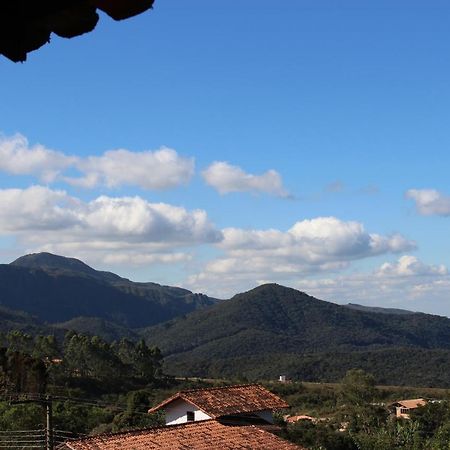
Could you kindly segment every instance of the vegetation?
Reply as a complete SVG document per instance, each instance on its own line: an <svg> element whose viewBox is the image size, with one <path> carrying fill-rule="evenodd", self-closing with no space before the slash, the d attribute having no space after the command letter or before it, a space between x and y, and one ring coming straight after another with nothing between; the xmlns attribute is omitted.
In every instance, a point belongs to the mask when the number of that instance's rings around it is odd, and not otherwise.
<svg viewBox="0 0 450 450"><path fill-rule="evenodd" d="M278 387L271 385L275 392L286 392L285 397L292 406L292 414L302 413L310 414L317 419L313 421L303 420L285 426L283 433L285 438L303 445L311 450L379 450L394 449L417 450L448 450L450 439L450 393L446 391L430 390L424 392L436 394L439 398L416 410L411 415L411 420L395 418L388 404L394 399L400 400L406 392L400 388L375 388L373 376L362 371L354 369L348 372L339 385L303 385L299 386L295 383L286 387ZM424 394L419 390L408 392L416 397Z"/></svg>
<svg viewBox="0 0 450 450"><path fill-rule="evenodd" d="M148 409L177 390L208 385L212 383L200 380L176 380L162 375L162 358L159 349L149 346L142 340L135 342L125 339L110 343L97 336L88 336L73 332L67 333L61 343L53 336L38 335L34 338L20 331L13 331L1 337L4 347L0 353L0 385L4 398L0 403L0 430L29 430L42 428L45 424L45 411L41 404L34 401L23 404L15 404L16 395L25 393L52 397L55 428L78 435L116 431L160 425L163 419L162 415L148 415ZM277 417L282 429L282 436L313 450L382 450L394 448L409 450L447 450L450 439L450 390L391 387L376 387L374 376L359 369L352 369L347 372L340 383L331 384L291 382L286 383L266 382L268 388L288 401L291 406L289 415L306 414L315 419L286 423L282 414ZM411 420L401 420L394 418L388 405L394 400L421 396L434 397L437 401L420 408L411 415ZM217 384L234 383L239 380L227 380Z"/></svg>
<svg viewBox="0 0 450 450"><path fill-rule="evenodd" d="M81 317L99 319L87 323L93 328L81 330L93 334L101 334L105 331L108 337L119 338L123 335L124 327L130 329L152 325L212 304L214 300L202 295L198 295L184 289L162 286L155 283L135 283L108 272L97 271L78 260L45 253L39 253L22 257L10 264L0 264L0 279L2 307L7 308L4 313L9 313L10 324L0 324L3 331L13 328L27 331L21 313L27 313L30 326L35 330L40 326L42 331L49 331L48 323L54 325ZM3 313L0 309L0 320Z"/></svg>
<svg viewBox="0 0 450 450"><path fill-rule="evenodd" d="M277 285L264 285L207 309L197 311L183 317L146 329L144 335L148 342L159 346L166 356L164 369L169 373L178 376L185 374L202 377L239 377L246 379L274 378L281 374L285 374L294 379L313 381L335 381L343 377L348 369L359 367L371 373L383 384L402 384L450 387L450 319L418 313L392 314L360 311L318 300L304 293ZM430 365L439 369L431 371L423 370Z"/></svg>
<svg viewBox="0 0 450 450"><path fill-rule="evenodd" d="M373 374L379 383L387 384L450 387L450 318L398 310L388 310L351 305L342 306L316 299L296 290L273 284L265 285L221 302L180 288L161 286L154 283L135 283L108 272L97 271L75 259L42 253L23 257L8 265L0 265L0 284L2 288L2 305L0 309L0 331L7 332L15 329L31 335L54 335L60 343L68 329L87 335L98 336L110 343L125 338L135 342L143 337L150 346L159 346L165 355L164 372L175 376L224 377L245 380L270 379L282 374L296 380L330 382L341 379L349 369L357 367ZM423 369L434 366L433 371Z"/></svg>

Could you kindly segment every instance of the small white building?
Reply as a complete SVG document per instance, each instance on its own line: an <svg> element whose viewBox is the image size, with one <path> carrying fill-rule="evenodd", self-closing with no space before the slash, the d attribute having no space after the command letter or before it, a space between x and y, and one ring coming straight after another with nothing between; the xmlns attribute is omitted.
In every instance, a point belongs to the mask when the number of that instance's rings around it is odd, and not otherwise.
<svg viewBox="0 0 450 450"><path fill-rule="evenodd" d="M149 414L163 409L166 419L166 425L174 425L205 420L214 419L229 423L273 423L273 411L289 407L286 402L260 385L236 385L223 387L181 391L149 410Z"/></svg>

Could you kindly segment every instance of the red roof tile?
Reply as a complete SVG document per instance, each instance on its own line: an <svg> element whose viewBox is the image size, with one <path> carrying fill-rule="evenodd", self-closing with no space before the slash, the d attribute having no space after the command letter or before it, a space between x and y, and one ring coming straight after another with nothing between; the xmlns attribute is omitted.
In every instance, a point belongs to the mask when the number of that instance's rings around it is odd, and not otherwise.
<svg viewBox="0 0 450 450"><path fill-rule="evenodd" d="M149 413L162 409L170 403L178 399L182 399L194 405L212 418L217 418L222 416L260 411L265 410L272 410L290 407L286 402L260 385L237 385L231 386L181 391L166 400L160 404L150 409Z"/></svg>
<svg viewBox="0 0 450 450"><path fill-rule="evenodd" d="M422 398L418 398L420 399L415 399L399 400L392 405L396 406L398 405L404 408L413 409L420 407L418 406L423 406L427 404L427 400Z"/></svg>
<svg viewBox="0 0 450 450"><path fill-rule="evenodd" d="M72 450L216 450L297 450L303 448L297 445L286 441L268 432L253 426L227 426L213 420L156 428L138 431L106 435L102 435L66 442L64 446Z"/></svg>

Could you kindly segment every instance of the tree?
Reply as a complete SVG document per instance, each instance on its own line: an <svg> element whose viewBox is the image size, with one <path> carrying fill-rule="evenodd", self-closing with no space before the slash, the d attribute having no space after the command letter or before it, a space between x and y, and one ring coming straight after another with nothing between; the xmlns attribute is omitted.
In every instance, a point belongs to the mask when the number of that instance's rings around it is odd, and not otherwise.
<svg viewBox="0 0 450 450"><path fill-rule="evenodd" d="M372 401L373 401L376 392L375 381L374 377L361 369L350 369L341 382L341 397L344 403L349 405L360 406L366 405Z"/></svg>
<svg viewBox="0 0 450 450"><path fill-rule="evenodd" d="M33 347L33 340L31 336L19 330L14 330L7 333L6 337L8 352L9 353L19 352L25 354L31 354Z"/></svg>
<svg viewBox="0 0 450 450"><path fill-rule="evenodd" d="M148 414L149 394L145 389L140 391L135 391L128 394L127 401L127 406L125 412L118 414L115 418L114 417L112 431L120 431L124 429L135 428L139 427L140 428L155 426L164 425L164 419L162 413Z"/></svg>
<svg viewBox="0 0 450 450"><path fill-rule="evenodd" d="M44 360L49 361L60 356L60 352L54 335L49 335L45 336L39 335L34 339L34 344L32 352L32 356Z"/></svg>

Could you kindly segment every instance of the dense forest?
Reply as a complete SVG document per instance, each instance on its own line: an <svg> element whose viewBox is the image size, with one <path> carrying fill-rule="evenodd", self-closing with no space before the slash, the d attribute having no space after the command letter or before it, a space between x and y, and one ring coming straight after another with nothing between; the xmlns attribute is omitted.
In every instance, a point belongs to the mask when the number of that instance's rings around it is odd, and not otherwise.
<svg viewBox="0 0 450 450"><path fill-rule="evenodd" d="M272 379L284 374L294 379L327 382L341 379L350 368L361 367L375 375L379 381L386 384L450 387L450 322L449 318L418 313L393 313L362 311L319 300L302 292L274 284L267 284L238 295L231 299L216 305L144 330L143 334L148 342L158 346L166 356L164 368L167 372L177 376L185 374L202 377L245 377L250 380L259 378ZM434 371L424 370L425 367L436 367Z"/></svg>

